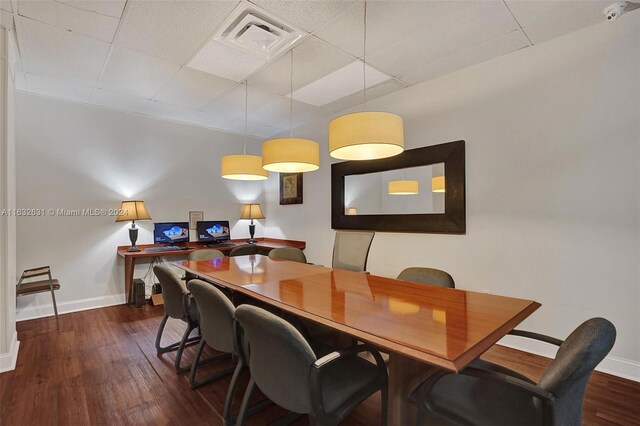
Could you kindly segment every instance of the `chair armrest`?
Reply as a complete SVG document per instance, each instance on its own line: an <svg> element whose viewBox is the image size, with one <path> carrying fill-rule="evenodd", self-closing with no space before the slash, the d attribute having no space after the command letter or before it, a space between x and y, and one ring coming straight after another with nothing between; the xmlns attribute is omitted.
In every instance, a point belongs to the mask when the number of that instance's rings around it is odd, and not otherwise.
<svg viewBox="0 0 640 426"><path fill-rule="evenodd" d="M548 403L554 404L555 400L555 396L550 392L534 384L525 381L519 378L499 372L472 367L468 367L457 374L459 374L474 377L485 380L494 381L530 394Z"/></svg>
<svg viewBox="0 0 640 426"><path fill-rule="evenodd" d="M386 385L388 378L387 369L383 359L379 352L371 346L366 344L359 345L346 349L332 352L318 359L311 365L310 373L311 400L316 412L325 412L321 389L321 381L320 379L323 369L341 359L357 356L359 353L368 352L375 358L378 369L378 377L381 383Z"/></svg>
<svg viewBox="0 0 640 426"><path fill-rule="evenodd" d="M363 352L369 352L374 358L379 367L382 366L386 367L383 359L377 350L369 345L364 344L362 345L358 345L345 349L332 352L316 360L312 365L312 369L321 369L327 365L340 359L356 355Z"/></svg>
<svg viewBox="0 0 640 426"><path fill-rule="evenodd" d="M564 342L559 339L549 336L533 332L523 330L519 330L515 329L509 332L508 334L532 339L559 346Z"/></svg>

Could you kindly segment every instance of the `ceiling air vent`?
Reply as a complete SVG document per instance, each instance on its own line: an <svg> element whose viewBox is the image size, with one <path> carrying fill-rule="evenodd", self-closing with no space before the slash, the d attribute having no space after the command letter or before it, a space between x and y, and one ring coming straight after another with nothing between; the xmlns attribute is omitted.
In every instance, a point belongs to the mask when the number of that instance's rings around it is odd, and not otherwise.
<svg viewBox="0 0 640 426"><path fill-rule="evenodd" d="M269 60L288 50L307 33L288 24L271 14L247 2L242 1L221 26L219 30L214 34L213 39L248 53L258 55L264 59Z"/></svg>

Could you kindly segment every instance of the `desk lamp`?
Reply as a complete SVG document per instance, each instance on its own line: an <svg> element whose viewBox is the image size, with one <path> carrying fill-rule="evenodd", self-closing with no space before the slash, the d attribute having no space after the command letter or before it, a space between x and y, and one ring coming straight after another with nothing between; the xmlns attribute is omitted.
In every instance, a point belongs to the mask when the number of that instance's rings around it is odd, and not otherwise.
<svg viewBox="0 0 640 426"><path fill-rule="evenodd" d="M251 219L251 222L249 226L250 238L247 242L254 245L257 241L254 237L255 231L255 225L253 221L255 219L263 219L265 218L261 210L260 204L244 204L242 210L240 219Z"/></svg>
<svg viewBox="0 0 640 426"><path fill-rule="evenodd" d="M141 250L135 246L138 236L138 229L135 224L135 220L151 220L151 218L147 212L143 201L123 201L121 205L120 212L116 219L116 222L132 221L132 225L129 229L129 235L131 243L131 246L128 250L128 252L137 252Z"/></svg>

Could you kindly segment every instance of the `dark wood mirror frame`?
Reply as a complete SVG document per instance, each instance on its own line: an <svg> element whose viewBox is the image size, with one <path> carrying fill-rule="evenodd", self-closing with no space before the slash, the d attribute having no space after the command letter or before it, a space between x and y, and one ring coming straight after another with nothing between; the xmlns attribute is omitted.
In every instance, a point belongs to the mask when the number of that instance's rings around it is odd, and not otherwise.
<svg viewBox="0 0 640 426"><path fill-rule="evenodd" d="M332 164L332 229L371 230L391 232L464 234L466 230L465 189L465 140L452 142L408 150L396 156L379 160L361 161L349 161ZM445 163L445 212L441 214L425 214L345 215L345 176L365 174L434 164Z"/></svg>

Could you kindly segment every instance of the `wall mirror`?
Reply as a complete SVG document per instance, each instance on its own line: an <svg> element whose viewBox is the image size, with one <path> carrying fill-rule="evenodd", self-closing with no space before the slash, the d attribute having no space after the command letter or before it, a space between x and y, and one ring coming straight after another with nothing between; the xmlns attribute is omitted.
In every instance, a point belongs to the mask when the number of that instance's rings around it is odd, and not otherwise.
<svg viewBox="0 0 640 426"><path fill-rule="evenodd" d="M337 229L348 229L371 230L394 232L439 233L466 233L465 196L465 163L464 140L408 150L397 156L379 160L365 161L350 161L332 164L332 228Z"/></svg>

